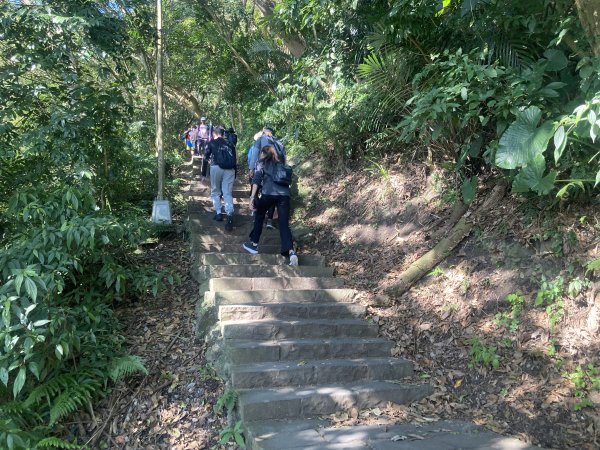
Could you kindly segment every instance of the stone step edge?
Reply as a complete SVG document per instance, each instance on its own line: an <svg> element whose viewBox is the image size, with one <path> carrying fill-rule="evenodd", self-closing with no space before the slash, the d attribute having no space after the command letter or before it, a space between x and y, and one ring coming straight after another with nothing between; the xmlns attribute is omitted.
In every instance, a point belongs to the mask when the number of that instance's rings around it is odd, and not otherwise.
<svg viewBox="0 0 600 450"><path fill-rule="evenodd" d="M320 319L309 319L305 320L251 320L219 321L220 334L224 340L245 338L246 337L260 341L265 340L272 340L276 337L289 338L304 336L316 338L353 337L376 337L378 332L378 326L370 323L363 319Z"/></svg>
<svg viewBox="0 0 600 450"><path fill-rule="evenodd" d="M267 285L280 284L285 286L277 286L276 289L286 290L302 290L302 284L310 284L315 286L313 287L309 286L305 289L324 289L341 288L344 283L342 279L331 276L327 277L292 277L279 276L275 277L230 277L210 278L200 286L200 295L207 291L225 291L266 290L259 287L263 284ZM242 289L223 289L219 286L227 285L232 285L249 284L249 286ZM322 283L326 286L317 286Z"/></svg>
<svg viewBox="0 0 600 450"><path fill-rule="evenodd" d="M319 339L310 339L304 338L263 341L236 339L226 340L224 351L229 361L233 355L244 355L242 361L249 361L245 364L265 362L272 362L297 361L318 355L318 359L329 359L346 358L356 355L358 351L369 351L372 357L391 357L392 342L386 339L378 337L371 338L361 337L345 337L347 338Z"/></svg>
<svg viewBox="0 0 600 450"><path fill-rule="evenodd" d="M428 423L402 422L396 423L383 419L374 424L340 427L323 418L272 420L245 422L244 427L248 450L305 450L353 448L392 448L394 436L416 436L408 445L398 443L395 447L404 448L445 450L463 448L468 450L481 449L542 450L538 447L532 446L514 437L497 434L473 423L460 420L440 420Z"/></svg>
<svg viewBox="0 0 600 450"><path fill-rule="evenodd" d="M377 381L370 382L339 384L331 384L315 386L303 386L299 388L288 387L267 389L239 389L239 398L238 409L242 420L262 420L276 418L312 417L332 414L341 411L347 411L353 407L361 409L385 406L389 403L406 404L419 400L434 393L430 384L415 384Z"/></svg>
<svg viewBox="0 0 600 450"><path fill-rule="evenodd" d="M294 318L297 320L305 320L318 319L318 317L311 317L310 311L313 310L315 315L317 313L323 314L330 318L330 314L335 313L339 314L339 317L361 319L365 320L366 312L366 306L354 303L317 303L295 302L284 302L280 303L260 304L262 303L230 304L219 305L218 320L236 320L223 318L235 314L250 315L262 313L263 317L254 319L238 319L241 320L288 320Z"/></svg>
<svg viewBox="0 0 600 450"><path fill-rule="evenodd" d="M308 359L304 360L296 360L237 364L229 364L229 368L233 371L237 370L242 371L256 371L260 370L264 371L286 369L306 368L315 367L331 364L336 364L347 367L352 367L352 365L377 364L391 363L401 365L413 366L415 364L410 360L399 357L387 356L389 357L373 357L351 358ZM404 379L412 376L411 374Z"/></svg>
<svg viewBox="0 0 600 450"><path fill-rule="evenodd" d="M196 304L196 329L201 337L206 335L218 322L218 306L235 302L239 304L242 297L247 297L251 302L259 301L264 304L276 304L285 303L292 298L297 302L322 304L331 303L356 303L358 299L358 291L351 289L322 289L289 290L270 289L260 290L205 291L200 297ZM206 283L202 283L207 288Z"/></svg>
<svg viewBox="0 0 600 450"><path fill-rule="evenodd" d="M395 382L396 381L407 380L414 375L413 365L411 361L391 357L378 358L347 359L342 358L305 361L266 362L255 364L229 366L231 384L234 389L289 387L311 386L316 384L385 381Z"/></svg>

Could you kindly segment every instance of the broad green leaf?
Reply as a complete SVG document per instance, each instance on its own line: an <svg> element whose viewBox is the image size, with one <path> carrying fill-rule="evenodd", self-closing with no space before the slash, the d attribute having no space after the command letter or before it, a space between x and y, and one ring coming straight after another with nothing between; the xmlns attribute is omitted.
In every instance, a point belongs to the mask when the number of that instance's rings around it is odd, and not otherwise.
<svg viewBox="0 0 600 450"><path fill-rule="evenodd" d="M26 369L23 365L19 370L19 371L15 379L13 386L13 397L16 398L22 389L25 383L26 377Z"/></svg>
<svg viewBox="0 0 600 450"><path fill-rule="evenodd" d="M558 163L563 153L566 146L567 141L567 137L564 126L561 125L557 130L554 135L554 142L555 150L554 155L555 163Z"/></svg>
<svg viewBox="0 0 600 450"><path fill-rule="evenodd" d="M549 49L544 52L544 57L548 60L548 64L546 66L546 71L559 71L567 67L568 63L568 59L562 51L554 49Z"/></svg>
<svg viewBox="0 0 600 450"><path fill-rule="evenodd" d="M57 344L55 348L55 355L60 361L62 358L64 353L63 348L61 344Z"/></svg>
<svg viewBox="0 0 600 450"><path fill-rule="evenodd" d="M600 133L600 119L598 119L591 125L590 130L590 137L591 139L595 144L595 140Z"/></svg>
<svg viewBox="0 0 600 450"><path fill-rule="evenodd" d="M501 138L499 143L499 147L495 158L495 162L498 167L506 169L513 169L524 166L534 159L538 155L542 155L546 148L553 133L553 124L549 121L545 122L538 129L537 125L541 118L541 111L537 106L532 106L519 112L516 119L504 133Z"/></svg>
<svg viewBox="0 0 600 450"><path fill-rule="evenodd" d="M534 191L540 195L546 195L553 189L557 173L552 170L548 175L544 176L546 165L543 155L537 155L533 161L525 167L522 168L518 175L514 179L512 188L514 192L524 193L530 190Z"/></svg>
<svg viewBox="0 0 600 450"><path fill-rule="evenodd" d="M463 200L465 204L470 204L475 197L477 189L477 183L478 181L476 176L474 176L469 179L465 179L462 186L462 192Z"/></svg>
<svg viewBox="0 0 600 450"><path fill-rule="evenodd" d="M15 288L17 295L20 295L20 292L22 284L24 280L24 277L22 273L20 273L16 276L15 281Z"/></svg>
<svg viewBox="0 0 600 450"><path fill-rule="evenodd" d="M598 186L599 183L600 185L600 170L599 170L596 175L595 179L595 183L594 187Z"/></svg>
<svg viewBox="0 0 600 450"><path fill-rule="evenodd" d="M32 374L39 380L40 378L40 374L39 367L37 363L33 361L32 361L28 363L28 367Z"/></svg>
<svg viewBox="0 0 600 450"><path fill-rule="evenodd" d="M563 82L551 82L545 87L547 88L555 90L556 89L560 89L566 86L567 84Z"/></svg>
<svg viewBox="0 0 600 450"><path fill-rule="evenodd" d="M0 367L0 381L6 386L8 385L9 375L8 370L4 367Z"/></svg>
<svg viewBox="0 0 600 450"><path fill-rule="evenodd" d="M594 260L589 262L586 266L587 270L593 270L600 269L600 258Z"/></svg>
<svg viewBox="0 0 600 450"><path fill-rule="evenodd" d="M30 298L34 301L36 301L37 295L37 286L34 281L30 278L26 278L28 279L25 279L25 289Z"/></svg>

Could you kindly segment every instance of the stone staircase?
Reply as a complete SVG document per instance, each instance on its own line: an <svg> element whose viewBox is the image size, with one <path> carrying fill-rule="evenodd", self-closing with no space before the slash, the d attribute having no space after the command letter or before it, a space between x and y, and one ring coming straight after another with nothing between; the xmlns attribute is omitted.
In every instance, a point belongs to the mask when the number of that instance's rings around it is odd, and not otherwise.
<svg viewBox="0 0 600 450"><path fill-rule="evenodd" d="M521 449L527 446L465 446L464 436L481 435L481 429L471 426L452 431L455 441L457 433L463 436L461 447L453 446L452 439L441 440L437 431L434 447L422 446L423 442L434 442L425 438L404 442L380 427L346 427L345 433L333 432L321 417L338 412L386 406L389 402L405 405L432 393L431 385L406 381L414 374L411 361L390 357L391 342L378 337L378 326L365 320L366 308L358 302L358 292L344 287L343 281L335 277L332 270L320 256L300 255L300 267L290 267L279 253L279 234L277 230L264 230L257 255L246 254L241 246L251 229L252 218L246 204L248 189L244 186L235 187L236 213L233 232L225 232L223 222L214 222L208 186L195 180L190 187L188 225L196 261L192 274L200 284L200 300L197 306L198 331L205 336L210 346L209 357L220 375L226 379L229 387L239 392L238 414L244 425L247 447L254 450L315 449L442 449L475 448Z"/></svg>

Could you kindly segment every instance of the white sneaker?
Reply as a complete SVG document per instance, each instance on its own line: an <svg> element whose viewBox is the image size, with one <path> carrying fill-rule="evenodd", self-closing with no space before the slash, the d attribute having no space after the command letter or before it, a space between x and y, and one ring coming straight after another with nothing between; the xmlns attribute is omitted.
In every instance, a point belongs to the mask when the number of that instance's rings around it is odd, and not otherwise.
<svg viewBox="0 0 600 450"><path fill-rule="evenodd" d="M289 266L293 266L296 267L299 265L297 253L291 251L290 253L289 260Z"/></svg>

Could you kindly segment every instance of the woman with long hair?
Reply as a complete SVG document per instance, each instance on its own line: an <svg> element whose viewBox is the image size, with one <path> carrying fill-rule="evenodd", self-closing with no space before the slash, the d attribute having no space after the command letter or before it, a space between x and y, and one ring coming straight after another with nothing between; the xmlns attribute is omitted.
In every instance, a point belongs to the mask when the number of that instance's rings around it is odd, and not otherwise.
<svg viewBox="0 0 600 450"><path fill-rule="evenodd" d="M289 226L290 204L290 187L274 182L274 172L277 163L284 162L273 145L267 145L262 147L258 163L252 181L252 191L250 199L250 208L255 211L253 228L250 234L250 241L244 243L243 248L250 253L258 254L258 246L266 213L274 205L277 209L279 220L279 227L281 242L281 254L289 259L289 265L298 266L298 258L293 246L292 234ZM260 198L257 198L257 193L260 186L262 186Z"/></svg>

